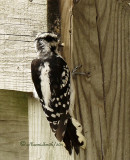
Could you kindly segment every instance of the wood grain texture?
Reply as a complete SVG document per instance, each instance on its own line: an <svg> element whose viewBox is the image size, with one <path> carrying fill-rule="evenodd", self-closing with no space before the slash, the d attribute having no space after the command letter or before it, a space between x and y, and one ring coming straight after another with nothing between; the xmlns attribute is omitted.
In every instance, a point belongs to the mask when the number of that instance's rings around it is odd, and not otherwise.
<svg viewBox="0 0 130 160"><path fill-rule="evenodd" d="M99 49L98 38L96 18L96 14L95 1L93 0L83 0L74 6L73 11L73 17L74 21L73 28L74 26L73 43L73 58L74 66L82 65L81 72L86 72L87 76L75 76L75 83L77 96L76 101L76 114L77 118L82 124L84 129L84 133L87 140L87 148L84 152L82 151L80 155L75 157L75 159L79 159L79 157L83 157L80 159L89 159L102 160L103 155L106 153L107 137L106 123L105 116L103 97L102 74L101 64L100 59L100 53Z"/></svg>
<svg viewBox="0 0 130 160"><path fill-rule="evenodd" d="M30 64L33 58L36 57L34 45L34 41L35 37L38 32L47 31L47 1L45 0L33 0L33 3L28 0L17 0L19 1L9 0L7 1L1 0L0 5L0 60L0 89L16 90L21 91L31 92L32 90L32 84L30 72Z"/></svg>
<svg viewBox="0 0 130 160"><path fill-rule="evenodd" d="M20 143L22 141L26 141L24 142L28 143L28 109L27 104L28 106L27 96L25 93L10 91L8 91L0 90L0 159L3 160L28 160L29 156L29 153L28 146L21 146Z"/></svg>
<svg viewBox="0 0 130 160"><path fill-rule="evenodd" d="M61 4L59 5L60 7L61 24L61 40L63 44L64 42L64 45L62 55L65 59L67 62L69 67L71 68L71 54L73 47L71 41L72 43L72 40L73 28L72 29L73 25L72 12L72 7L73 5L72 0L66 0L68 1L60 0L59 3Z"/></svg>
<svg viewBox="0 0 130 160"><path fill-rule="evenodd" d="M100 45L101 56L103 63L104 81L105 103L107 121L108 139L109 137L108 150L106 157L107 159L116 160L126 160L130 159L130 151L129 153L130 145L129 137L130 131L129 118L130 109L129 111L130 101L130 85L129 87L130 79L130 51L129 46L130 30L129 26L130 18L130 7L125 3L114 1L110 1L105 4L102 0L99 4L97 1L98 23L98 29L99 33ZM100 5L102 4L104 13L100 9ZM108 6L106 11L105 6Z"/></svg>
<svg viewBox="0 0 130 160"><path fill-rule="evenodd" d="M74 154L73 152L71 157L68 153L59 141L58 142L51 130L48 122L46 119L45 115L39 102L33 98L29 97L28 102L29 112L28 110L29 116L28 114L29 120L29 144L33 143L33 145L30 145L29 148L29 160L59 160L63 159L68 160L74 160ZM37 146L40 145L42 146Z"/></svg>
<svg viewBox="0 0 130 160"><path fill-rule="evenodd" d="M129 85L130 81L130 74L129 35L130 30L129 26L130 14L130 7L124 2L112 0L111 1L95 0L82 0L74 6L73 11L74 26L73 43L73 64L74 66L82 64L82 69L80 70L88 74L85 76L75 76L75 84L77 92L76 105L76 113L77 117L83 125L84 130L87 140L87 149L84 153L83 150L80 155L74 158L78 160L79 158L85 160L85 159L92 160L130 160L130 152L128 151L130 147L129 138L130 125L129 124L129 115L130 111L129 109L130 103L129 98L130 89Z"/></svg>

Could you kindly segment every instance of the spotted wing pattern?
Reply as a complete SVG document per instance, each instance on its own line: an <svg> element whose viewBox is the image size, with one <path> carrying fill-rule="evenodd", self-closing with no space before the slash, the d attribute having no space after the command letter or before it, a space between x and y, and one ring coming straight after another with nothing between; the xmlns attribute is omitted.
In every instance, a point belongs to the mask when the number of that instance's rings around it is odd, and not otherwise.
<svg viewBox="0 0 130 160"><path fill-rule="evenodd" d="M61 141L63 138L65 133L66 127L68 120L70 117L68 112L70 103L70 73L66 63L60 56L54 55L49 60L37 59L33 60L32 63L32 79L34 83L37 92L39 96L42 107L49 122L52 130L55 134L58 140Z"/></svg>

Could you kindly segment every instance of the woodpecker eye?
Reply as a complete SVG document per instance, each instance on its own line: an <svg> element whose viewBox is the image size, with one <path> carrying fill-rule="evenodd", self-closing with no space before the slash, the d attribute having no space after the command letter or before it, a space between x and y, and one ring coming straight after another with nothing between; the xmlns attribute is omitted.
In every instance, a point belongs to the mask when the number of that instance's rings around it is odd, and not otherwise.
<svg viewBox="0 0 130 160"><path fill-rule="evenodd" d="M57 38L55 37L53 37L48 35L45 37L43 38L48 42L53 42L53 41L57 42Z"/></svg>
<svg viewBox="0 0 130 160"><path fill-rule="evenodd" d="M43 39L39 39L39 41L40 43L44 41Z"/></svg>

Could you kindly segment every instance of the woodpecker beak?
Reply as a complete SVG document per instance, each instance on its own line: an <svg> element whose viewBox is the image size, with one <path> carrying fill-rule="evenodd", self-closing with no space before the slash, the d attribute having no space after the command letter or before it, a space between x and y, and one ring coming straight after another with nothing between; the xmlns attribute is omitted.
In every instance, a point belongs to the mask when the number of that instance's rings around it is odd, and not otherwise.
<svg viewBox="0 0 130 160"><path fill-rule="evenodd" d="M40 38L37 37L37 39L36 37L34 41L38 40Z"/></svg>
<svg viewBox="0 0 130 160"><path fill-rule="evenodd" d="M60 47L64 47L66 45L64 43L60 43L59 45Z"/></svg>

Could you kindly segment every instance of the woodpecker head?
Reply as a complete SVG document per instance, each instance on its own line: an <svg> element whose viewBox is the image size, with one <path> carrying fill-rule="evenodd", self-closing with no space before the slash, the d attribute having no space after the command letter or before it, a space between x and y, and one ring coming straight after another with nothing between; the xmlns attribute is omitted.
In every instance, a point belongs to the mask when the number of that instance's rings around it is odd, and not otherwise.
<svg viewBox="0 0 130 160"><path fill-rule="evenodd" d="M35 40L36 42L36 50L37 52L41 52L47 54L49 52L56 50L59 42L58 39L57 35L53 33L47 33L43 32L45 33L41 33L37 35Z"/></svg>

